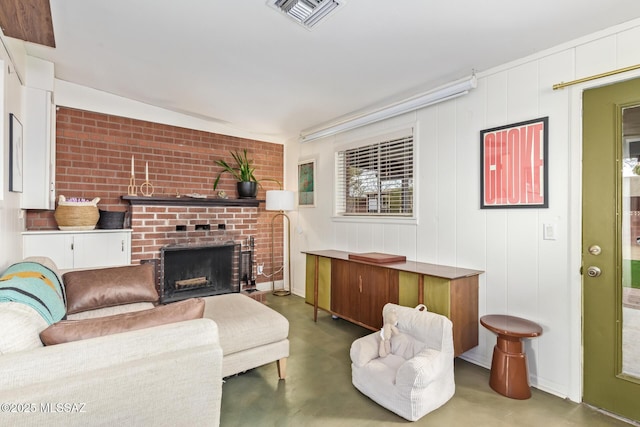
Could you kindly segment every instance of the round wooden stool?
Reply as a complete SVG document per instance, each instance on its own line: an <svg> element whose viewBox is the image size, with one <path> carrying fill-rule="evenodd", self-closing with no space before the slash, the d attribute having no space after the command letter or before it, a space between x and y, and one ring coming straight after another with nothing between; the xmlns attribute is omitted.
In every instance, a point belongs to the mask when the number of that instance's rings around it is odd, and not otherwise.
<svg viewBox="0 0 640 427"><path fill-rule="evenodd" d="M480 323L489 330L497 334L497 342L494 347L490 378L490 385L493 390L507 397L515 399L529 399L531 395L526 355L523 350L522 338L533 338L542 334L542 328L534 322L517 317L505 315L487 315L480 318Z"/></svg>

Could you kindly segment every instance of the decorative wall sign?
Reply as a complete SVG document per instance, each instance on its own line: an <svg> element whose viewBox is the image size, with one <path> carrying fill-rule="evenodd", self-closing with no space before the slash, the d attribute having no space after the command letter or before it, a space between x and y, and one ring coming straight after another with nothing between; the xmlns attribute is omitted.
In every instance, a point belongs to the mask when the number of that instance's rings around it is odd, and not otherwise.
<svg viewBox="0 0 640 427"><path fill-rule="evenodd" d="M480 131L481 151L481 208L548 208L548 117L536 119Z"/></svg>
<svg viewBox="0 0 640 427"><path fill-rule="evenodd" d="M315 160L308 160L299 163L298 168L298 205L301 207L315 207Z"/></svg>
<svg viewBox="0 0 640 427"><path fill-rule="evenodd" d="M10 114L10 142L9 165L9 191L16 192L23 192L23 126L14 114Z"/></svg>

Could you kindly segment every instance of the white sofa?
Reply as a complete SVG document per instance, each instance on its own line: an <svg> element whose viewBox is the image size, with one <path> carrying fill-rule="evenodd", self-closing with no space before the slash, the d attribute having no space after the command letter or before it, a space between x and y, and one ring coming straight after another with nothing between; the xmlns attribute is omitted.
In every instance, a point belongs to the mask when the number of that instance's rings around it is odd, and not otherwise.
<svg viewBox="0 0 640 427"><path fill-rule="evenodd" d="M83 426L94 425L219 426L222 385L222 349L219 342L218 327L214 321L205 318L184 321L44 347L39 339L39 333L48 326L37 311L23 304L3 301L0 305L0 323L4 328L0 342L0 424L16 426L46 425L51 426ZM94 310L89 317L153 307L153 303L140 303ZM35 259L46 264L45 259Z"/></svg>
<svg viewBox="0 0 640 427"><path fill-rule="evenodd" d="M221 397L221 351L217 338L215 322L207 319L200 319L118 334L7 354L0 356L0 402L3 406L0 421L2 425L27 426L152 425L157 426L195 425L218 426Z"/></svg>
<svg viewBox="0 0 640 427"><path fill-rule="evenodd" d="M286 375L286 362L289 355L289 322L283 315L242 293L231 293L200 298L204 301L203 317L214 321L217 325L219 342L223 352L222 377L228 377L273 362L277 362L278 378L284 380ZM74 285L78 275L90 274L88 278L80 278L81 283L101 281L94 274L111 269L94 269L75 273L74 281L67 275L63 275L68 295L68 301L72 300ZM113 306L100 310L87 311L67 315L71 319L88 318L113 314ZM151 303L143 302L115 307L116 312L148 309ZM92 304L94 297L92 293L82 295L82 304ZM74 305L69 302L68 313L76 311ZM126 281L127 277L122 276L110 280ZM156 299L158 294L153 289L153 295ZM182 304L178 302L169 305Z"/></svg>

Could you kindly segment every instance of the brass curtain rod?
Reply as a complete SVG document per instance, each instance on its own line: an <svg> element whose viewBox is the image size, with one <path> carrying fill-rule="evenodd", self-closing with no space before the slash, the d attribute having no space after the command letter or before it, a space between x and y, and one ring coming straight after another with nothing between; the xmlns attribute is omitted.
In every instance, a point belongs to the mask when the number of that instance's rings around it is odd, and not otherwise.
<svg viewBox="0 0 640 427"><path fill-rule="evenodd" d="M602 78L638 69L640 69L640 64L626 67L595 75L571 81L567 82L564 82L553 85L553 90L563 89L565 87L585 82Z"/></svg>

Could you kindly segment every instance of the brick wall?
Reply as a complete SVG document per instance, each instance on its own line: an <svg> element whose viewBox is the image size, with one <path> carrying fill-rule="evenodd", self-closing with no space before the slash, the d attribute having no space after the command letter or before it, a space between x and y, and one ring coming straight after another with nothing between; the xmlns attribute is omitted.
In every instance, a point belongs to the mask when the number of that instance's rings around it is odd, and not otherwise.
<svg viewBox="0 0 640 427"><path fill-rule="evenodd" d="M105 114L59 107L56 122L56 196L93 198L100 197L99 208L105 210L130 210L129 203L120 199L126 194L131 172L131 157L134 156L136 184L140 185L144 179L146 165L148 161L149 180L154 186L154 197L173 197L179 194L200 193L214 198L213 184L220 168L213 163L220 158L232 162L230 151L246 149L256 168L256 177L283 180L283 145L188 129ZM248 212L237 212L238 208L218 208L205 212L196 213L185 208L182 215L202 215L201 220L217 224L223 217L232 222L244 215L249 215L251 224L233 224L227 231L243 238L250 234L255 238L256 262L265 264L265 272L270 273L271 217L261 202L259 208L243 208ZM27 214L27 230L57 229L53 211L29 210ZM133 220L132 257L136 261L149 256L148 246L157 246L157 242L149 243L151 237L143 235L136 230L136 224ZM206 232L189 229L181 237L173 232L171 239L215 239L221 234L217 229ZM223 190L232 198L236 197L235 180L226 173L221 179L218 190ZM281 265L283 250L283 224L279 220L276 232L276 265ZM266 190L279 188L275 182L264 181L257 197L264 200ZM164 226L175 230L174 220L166 219ZM258 282L270 280L259 276ZM282 279L281 273L275 279Z"/></svg>
<svg viewBox="0 0 640 427"><path fill-rule="evenodd" d="M132 258L135 263L145 259L157 258L161 247L169 245L190 245L219 244L229 241L239 242L246 246L250 236L256 236L259 217L259 209L254 207L207 207L147 205L142 206L134 205L131 209L132 247ZM270 234L268 243L264 242L262 252L270 250ZM220 231L217 227L218 224L225 224L225 229ZM210 226L210 230L198 229L198 226Z"/></svg>

